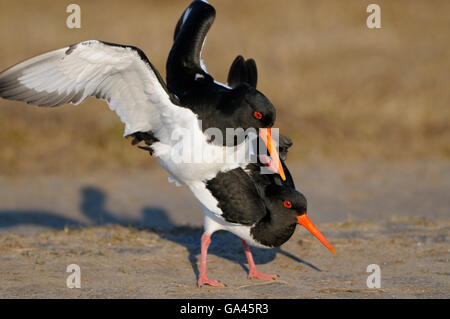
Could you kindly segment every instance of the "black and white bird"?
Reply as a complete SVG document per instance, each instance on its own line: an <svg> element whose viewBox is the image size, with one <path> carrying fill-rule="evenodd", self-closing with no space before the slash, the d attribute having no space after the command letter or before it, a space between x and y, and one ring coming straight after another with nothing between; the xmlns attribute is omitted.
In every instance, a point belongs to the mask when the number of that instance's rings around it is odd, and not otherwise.
<svg viewBox="0 0 450 319"><path fill-rule="evenodd" d="M258 162L250 163L244 168L238 168L217 174L215 178L208 180L206 186L214 197L216 209L210 210L204 207L204 233L201 240L201 265L198 282L198 286L207 285L223 287L225 285L219 281L210 279L207 274L207 254L212 234L219 230L225 230L233 233L241 238L249 267L248 277L264 280L276 279L277 275L260 273L257 269L249 246L264 248L271 248L280 246L290 239L294 232L297 224L304 226L332 252L336 253L333 247L314 225L307 215L307 201L303 194L297 191L290 173L284 162L287 156L288 149L292 146L292 141L288 137L280 135L279 145L283 168L286 175L285 181L277 174L263 174L261 168L266 166L275 173L277 168L270 157L262 153L258 155ZM231 66L228 78L228 82L232 87L246 82L252 85L257 85L257 70L254 60L245 60L239 55Z"/></svg>

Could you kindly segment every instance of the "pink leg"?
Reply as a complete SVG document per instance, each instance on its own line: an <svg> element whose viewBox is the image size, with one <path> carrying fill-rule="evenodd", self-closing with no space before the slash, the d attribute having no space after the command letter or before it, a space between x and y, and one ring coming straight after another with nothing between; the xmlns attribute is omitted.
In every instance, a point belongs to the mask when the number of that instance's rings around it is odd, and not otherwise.
<svg viewBox="0 0 450 319"><path fill-rule="evenodd" d="M201 241L201 264L199 277L198 282L198 286L200 287L204 285L208 285L216 287L224 287L226 286L222 283L216 280L210 280L207 275L207 269L206 265L207 261L207 254L208 248L211 242L211 238L208 234L204 233L202 236Z"/></svg>
<svg viewBox="0 0 450 319"><path fill-rule="evenodd" d="M247 244L243 239L242 241L246 257L247 257L249 267L249 271L248 278L251 279L272 280L273 280L279 276L275 274L266 274L262 273L257 270L253 259L252 254Z"/></svg>

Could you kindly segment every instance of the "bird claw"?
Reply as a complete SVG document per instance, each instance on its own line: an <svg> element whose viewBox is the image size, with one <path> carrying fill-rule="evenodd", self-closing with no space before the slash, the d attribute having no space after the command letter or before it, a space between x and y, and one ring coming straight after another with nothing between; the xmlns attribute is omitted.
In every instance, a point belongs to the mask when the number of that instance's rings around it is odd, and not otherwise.
<svg viewBox="0 0 450 319"><path fill-rule="evenodd" d="M137 147L141 149L149 152L151 156L153 155L154 151L152 147L144 146L139 146Z"/></svg>
<svg viewBox="0 0 450 319"><path fill-rule="evenodd" d="M207 277L200 277L198 281L198 287L203 287L201 286L208 285L214 287L226 287L226 285L217 280L211 280Z"/></svg>
<svg viewBox="0 0 450 319"><path fill-rule="evenodd" d="M265 274L256 270L254 271L250 271L248 275L248 279L252 279L267 280L274 280L279 277L278 275L274 274Z"/></svg>

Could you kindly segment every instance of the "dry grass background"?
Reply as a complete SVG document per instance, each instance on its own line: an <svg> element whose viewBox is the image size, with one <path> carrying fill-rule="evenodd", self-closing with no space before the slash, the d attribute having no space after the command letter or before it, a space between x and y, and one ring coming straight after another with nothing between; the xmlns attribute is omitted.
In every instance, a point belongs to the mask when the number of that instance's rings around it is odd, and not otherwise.
<svg viewBox="0 0 450 319"><path fill-rule="evenodd" d="M415 158L450 158L450 92L449 88L450 66L450 1L375 1L382 7L382 30L369 30L365 25L367 5L373 1L227 0L209 1L217 8L217 19L210 32L204 52L204 58L210 72L220 81L225 82L229 66L237 54L255 58L259 66L259 89L267 95L277 108L277 124L282 132L293 137L295 143L290 160L364 160L371 158L393 161ZM114 113L107 111L106 103L90 100L76 108L69 106L56 109L39 109L22 103L0 100L0 174L21 174L92 170L97 168L144 167L154 165L147 154L132 147L129 141L122 139L122 125ZM171 46L173 29L178 18L190 1L147 1L77 0L82 9L82 29L70 30L65 26L67 1L0 0L0 70L38 54L84 40L95 39L140 46L164 76L166 58Z"/></svg>

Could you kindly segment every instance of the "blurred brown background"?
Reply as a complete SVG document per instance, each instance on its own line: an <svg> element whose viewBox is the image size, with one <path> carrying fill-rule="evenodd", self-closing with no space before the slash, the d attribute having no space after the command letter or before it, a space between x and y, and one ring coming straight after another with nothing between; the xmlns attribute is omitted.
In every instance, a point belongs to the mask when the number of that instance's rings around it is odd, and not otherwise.
<svg viewBox="0 0 450 319"><path fill-rule="evenodd" d="M382 29L369 30L366 26L366 8L370 1L216 0L211 2L217 10L217 18L209 34L203 55L209 71L217 80L225 82L229 66L237 54L255 58L259 68L259 89L268 96L277 108L277 126L295 141L290 160L313 161L355 161L371 159L393 161L409 159L450 159L450 92L449 88L450 66L450 1L376 1L381 7ZM22 103L0 100L0 173L9 175L72 171L88 171L102 167L148 167L156 164L146 153L134 148L122 137L123 127L116 115L108 110L104 102L90 100L78 107L66 106L56 109L39 109ZM165 77L165 62L172 43L172 34L177 20L190 1L113 1L109 0L75 1L82 8L82 28L71 30L66 27L68 1L12 1L0 0L0 69L4 69L32 56L88 39L95 39L134 45L141 48Z"/></svg>

